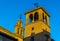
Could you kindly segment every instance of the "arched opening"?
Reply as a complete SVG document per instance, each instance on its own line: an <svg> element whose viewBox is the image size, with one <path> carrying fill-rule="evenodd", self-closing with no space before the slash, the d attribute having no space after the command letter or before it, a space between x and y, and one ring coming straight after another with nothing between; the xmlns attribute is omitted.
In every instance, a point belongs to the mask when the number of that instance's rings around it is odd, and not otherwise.
<svg viewBox="0 0 60 41"><path fill-rule="evenodd" d="M44 21L44 13L42 13L43 19L43 23Z"/></svg>
<svg viewBox="0 0 60 41"><path fill-rule="evenodd" d="M22 30L21 28L20 34L22 37Z"/></svg>
<svg viewBox="0 0 60 41"><path fill-rule="evenodd" d="M44 13L42 13L43 18L43 22L47 23L47 16L44 15Z"/></svg>
<svg viewBox="0 0 60 41"><path fill-rule="evenodd" d="M16 28L18 29L17 34L19 34L19 32L20 28Z"/></svg>
<svg viewBox="0 0 60 41"><path fill-rule="evenodd" d="M47 16L45 16L45 22L47 25Z"/></svg>
<svg viewBox="0 0 60 41"><path fill-rule="evenodd" d="M29 22L30 24L33 20L33 14L30 14L29 18Z"/></svg>
<svg viewBox="0 0 60 41"><path fill-rule="evenodd" d="M39 16L38 17L38 13L37 11L34 15L34 21L37 21Z"/></svg>

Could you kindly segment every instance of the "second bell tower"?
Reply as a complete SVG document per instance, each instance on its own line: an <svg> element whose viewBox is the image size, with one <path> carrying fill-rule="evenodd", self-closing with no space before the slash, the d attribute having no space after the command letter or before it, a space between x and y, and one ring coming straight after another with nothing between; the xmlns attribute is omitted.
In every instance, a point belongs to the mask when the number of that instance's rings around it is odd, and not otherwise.
<svg viewBox="0 0 60 41"><path fill-rule="evenodd" d="M16 22L15 30L15 34L21 37L23 37L23 35L24 29L22 25L22 21L20 20L18 20L17 24Z"/></svg>

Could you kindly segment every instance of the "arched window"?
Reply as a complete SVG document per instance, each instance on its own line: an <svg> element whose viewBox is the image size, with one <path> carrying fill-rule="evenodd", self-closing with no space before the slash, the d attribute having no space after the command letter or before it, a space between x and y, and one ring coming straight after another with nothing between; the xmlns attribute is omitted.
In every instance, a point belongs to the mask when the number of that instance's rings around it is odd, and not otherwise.
<svg viewBox="0 0 60 41"><path fill-rule="evenodd" d="M20 28L18 28L17 34L19 34L19 32Z"/></svg>
<svg viewBox="0 0 60 41"><path fill-rule="evenodd" d="M43 23L44 21L44 13L42 13L43 19Z"/></svg>
<svg viewBox="0 0 60 41"><path fill-rule="evenodd" d="M22 35L22 29L20 32L20 35Z"/></svg>
<svg viewBox="0 0 60 41"><path fill-rule="evenodd" d="M33 14L31 14L30 13L29 20L28 20L30 24L33 20Z"/></svg>
<svg viewBox="0 0 60 41"><path fill-rule="evenodd" d="M47 23L47 16L44 16L44 13L42 13L43 18L43 22Z"/></svg>
<svg viewBox="0 0 60 41"><path fill-rule="evenodd" d="M34 15L34 21L37 21L39 16L38 17L38 13L37 11Z"/></svg>
<svg viewBox="0 0 60 41"><path fill-rule="evenodd" d="M47 23L47 16L45 16L45 23Z"/></svg>

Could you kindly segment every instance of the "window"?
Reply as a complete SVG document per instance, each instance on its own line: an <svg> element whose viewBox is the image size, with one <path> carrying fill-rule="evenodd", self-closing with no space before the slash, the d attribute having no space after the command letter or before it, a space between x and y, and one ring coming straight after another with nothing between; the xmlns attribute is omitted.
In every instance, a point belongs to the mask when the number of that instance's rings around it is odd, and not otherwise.
<svg viewBox="0 0 60 41"><path fill-rule="evenodd" d="M21 29L20 35L22 35L22 31Z"/></svg>
<svg viewBox="0 0 60 41"><path fill-rule="evenodd" d="M39 16L38 17L38 13L37 11L34 15L34 21L37 21Z"/></svg>
<svg viewBox="0 0 60 41"><path fill-rule="evenodd" d="M19 27L18 30L17 34L19 34L19 29L20 31Z"/></svg>
<svg viewBox="0 0 60 41"><path fill-rule="evenodd" d="M44 21L44 13L42 13L43 19L43 23Z"/></svg>
<svg viewBox="0 0 60 41"><path fill-rule="evenodd" d="M44 12L42 16L43 16L43 22L47 23L47 16L44 16Z"/></svg>
<svg viewBox="0 0 60 41"><path fill-rule="evenodd" d="M47 23L47 16L45 16L45 23Z"/></svg>
<svg viewBox="0 0 60 41"><path fill-rule="evenodd" d="M34 41L34 36L32 36L31 39L31 41Z"/></svg>
<svg viewBox="0 0 60 41"><path fill-rule="evenodd" d="M33 20L33 16L34 15L30 14L28 22L31 23Z"/></svg>
<svg viewBox="0 0 60 41"><path fill-rule="evenodd" d="M34 28L31 29L34 30Z"/></svg>

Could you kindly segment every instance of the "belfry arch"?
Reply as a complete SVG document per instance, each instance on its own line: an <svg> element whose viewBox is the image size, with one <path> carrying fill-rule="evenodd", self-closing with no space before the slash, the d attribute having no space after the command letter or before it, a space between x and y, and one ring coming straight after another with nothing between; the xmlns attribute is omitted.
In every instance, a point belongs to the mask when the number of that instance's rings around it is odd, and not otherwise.
<svg viewBox="0 0 60 41"><path fill-rule="evenodd" d="M34 21L33 20L33 14L30 14L29 19L30 22Z"/></svg>
<svg viewBox="0 0 60 41"><path fill-rule="evenodd" d="M35 12L34 15L34 21L37 21L39 19L38 12Z"/></svg>

